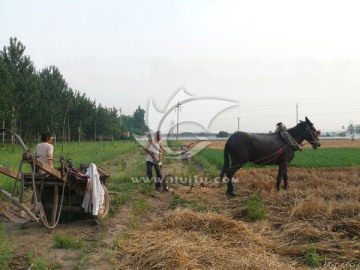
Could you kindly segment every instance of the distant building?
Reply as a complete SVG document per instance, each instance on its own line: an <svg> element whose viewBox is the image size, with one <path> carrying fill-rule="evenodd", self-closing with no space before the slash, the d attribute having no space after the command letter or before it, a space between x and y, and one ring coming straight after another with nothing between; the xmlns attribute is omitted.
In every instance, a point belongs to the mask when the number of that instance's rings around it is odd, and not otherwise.
<svg viewBox="0 0 360 270"><path fill-rule="evenodd" d="M127 138L130 138L132 134L130 131L127 131L123 133L123 136Z"/></svg>

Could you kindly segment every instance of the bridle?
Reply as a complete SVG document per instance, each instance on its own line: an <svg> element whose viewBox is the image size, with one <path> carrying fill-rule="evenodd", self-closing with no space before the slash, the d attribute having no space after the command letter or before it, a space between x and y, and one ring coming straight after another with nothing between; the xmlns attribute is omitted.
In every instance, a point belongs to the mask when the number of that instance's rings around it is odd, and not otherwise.
<svg viewBox="0 0 360 270"><path fill-rule="evenodd" d="M313 140L309 140L307 141L311 144L318 141L319 140L318 137L321 133L320 130L316 130L313 126L310 127L308 123L306 123L307 127L306 126L306 131L309 132L312 139Z"/></svg>

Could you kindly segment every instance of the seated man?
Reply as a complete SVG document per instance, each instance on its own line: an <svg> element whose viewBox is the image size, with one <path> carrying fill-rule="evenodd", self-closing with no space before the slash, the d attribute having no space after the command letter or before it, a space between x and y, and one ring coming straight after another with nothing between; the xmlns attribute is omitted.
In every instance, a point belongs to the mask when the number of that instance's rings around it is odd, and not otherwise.
<svg viewBox="0 0 360 270"><path fill-rule="evenodd" d="M53 138L49 132L44 132L41 138L42 142L37 145L35 151L35 157L44 164L49 166L53 168L53 164L52 160L53 156L53 151L54 149L52 143L51 145L52 141ZM41 170L37 173L44 174L44 171Z"/></svg>

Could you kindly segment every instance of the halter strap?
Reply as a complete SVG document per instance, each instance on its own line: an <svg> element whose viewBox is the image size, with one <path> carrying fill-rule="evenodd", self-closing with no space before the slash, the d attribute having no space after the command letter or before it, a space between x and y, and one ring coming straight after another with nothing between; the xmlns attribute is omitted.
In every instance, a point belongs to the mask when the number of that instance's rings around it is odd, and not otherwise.
<svg viewBox="0 0 360 270"><path fill-rule="evenodd" d="M314 135L309 126L307 122L306 125L307 123L307 127L306 130L308 130L313 140L313 141L317 141L318 139L319 138L315 138ZM318 130L314 131L317 133L315 134L320 134L320 131Z"/></svg>

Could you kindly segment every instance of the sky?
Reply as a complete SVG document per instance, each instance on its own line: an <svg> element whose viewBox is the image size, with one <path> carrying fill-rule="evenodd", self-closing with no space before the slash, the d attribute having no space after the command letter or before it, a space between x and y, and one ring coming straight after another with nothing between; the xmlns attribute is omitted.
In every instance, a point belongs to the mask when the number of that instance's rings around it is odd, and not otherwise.
<svg viewBox="0 0 360 270"><path fill-rule="evenodd" d="M360 21L358 1L306 0L301 1L277 0L232 1L228 0L166 0L131 0L76 1L14 0L10 1L0 0L0 47L9 46L9 37L15 37L26 46L25 54L30 57L38 71L49 66L57 66L70 87L83 93L98 104L119 109L123 115L131 115L138 106L145 108L148 124L153 118L151 104L167 118L160 128L167 132L179 120L179 132L193 131L228 132L239 130L250 132L266 132L273 131L277 122L282 122L288 127L295 126L298 120L304 120L306 115L321 132L341 131L350 124L360 124ZM180 92L199 100L212 99L212 102L193 103L175 99L181 97ZM179 115L170 105L183 101ZM227 109L217 104L228 100L233 106Z"/></svg>

